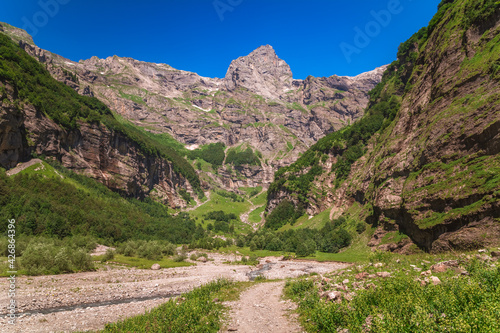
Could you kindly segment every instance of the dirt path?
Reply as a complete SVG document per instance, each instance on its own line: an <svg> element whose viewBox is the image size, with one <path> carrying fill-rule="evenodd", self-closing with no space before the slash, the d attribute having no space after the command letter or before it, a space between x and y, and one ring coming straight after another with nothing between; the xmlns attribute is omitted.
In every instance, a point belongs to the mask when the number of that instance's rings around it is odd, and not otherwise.
<svg viewBox="0 0 500 333"><path fill-rule="evenodd" d="M231 314L231 321L227 328L221 332L257 333L291 333L304 332L293 315L289 311L295 309L295 304L289 301L280 300L281 298L284 282L260 283L259 284L242 293L239 301L228 303L232 307Z"/></svg>
<svg viewBox="0 0 500 333"><path fill-rule="evenodd" d="M206 193L205 194L207 199L206 200L202 202L203 201L197 202L197 204L195 206L187 208L182 211L186 212L193 211L203 205L209 202L210 202L210 196L211 192L209 191Z"/></svg>
<svg viewBox="0 0 500 333"><path fill-rule="evenodd" d="M245 212L240 215L240 220L244 223L252 227L255 232L257 230L257 226L249 221L249 215L256 209L260 208L261 206L252 205L254 204L249 200L247 199L246 201L250 203L252 206Z"/></svg>

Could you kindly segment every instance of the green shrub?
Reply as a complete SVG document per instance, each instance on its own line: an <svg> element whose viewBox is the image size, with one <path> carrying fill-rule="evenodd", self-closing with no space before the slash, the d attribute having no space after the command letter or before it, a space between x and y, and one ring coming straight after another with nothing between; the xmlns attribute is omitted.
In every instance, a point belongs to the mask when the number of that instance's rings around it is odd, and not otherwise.
<svg viewBox="0 0 500 333"><path fill-rule="evenodd" d="M109 248L108 248L105 253L101 260L101 263L104 263L110 260L114 259L115 253L115 251Z"/></svg>
<svg viewBox="0 0 500 333"><path fill-rule="evenodd" d="M188 152L188 157L194 160L198 158L202 159L211 164L214 170L218 169L218 167L222 166L223 162L225 158L225 145L222 143L212 143L195 150ZM200 166L201 169L201 163Z"/></svg>
<svg viewBox="0 0 500 333"><path fill-rule="evenodd" d="M184 255L181 254L173 256L172 260L175 262L182 262L186 260L184 259L188 258Z"/></svg>
<svg viewBox="0 0 500 333"><path fill-rule="evenodd" d="M83 271L86 271L94 269L90 256L82 249L74 249L66 247L57 246L53 242L47 241L33 241L28 246L20 259L21 268L25 270L28 275L55 274L64 273Z"/></svg>
<svg viewBox="0 0 500 333"><path fill-rule="evenodd" d="M366 229L366 223L362 222L359 222L356 226L356 232L359 234L363 233Z"/></svg>
<svg viewBox="0 0 500 333"><path fill-rule="evenodd" d="M245 151L239 152L234 148L229 149L226 159L226 164L233 164L234 166L249 165L261 165L260 160L254 152L249 146Z"/></svg>
<svg viewBox="0 0 500 333"><path fill-rule="evenodd" d="M271 229L275 230L288 223L293 225L297 219L304 214L305 211L302 204L299 204L297 207L291 200L284 200L266 217L265 227Z"/></svg>
<svg viewBox="0 0 500 333"><path fill-rule="evenodd" d="M163 247L162 252L165 255L170 256L175 254L176 250L176 246L170 242Z"/></svg>
<svg viewBox="0 0 500 333"><path fill-rule="evenodd" d="M163 248L159 242L155 241L151 241L149 242L143 242L143 244L142 245L138 247L137 252L138 256L142 258L145 258L151 260L160 260L163 256Z"/></svg>
<svg viewBox="0 0 500 333"><path fill-rule="evenodd" d="M179 194L186 203L190 203L192 200L192 198L190 194L183 188L179 188L178 193L179 191Z"/></svg>

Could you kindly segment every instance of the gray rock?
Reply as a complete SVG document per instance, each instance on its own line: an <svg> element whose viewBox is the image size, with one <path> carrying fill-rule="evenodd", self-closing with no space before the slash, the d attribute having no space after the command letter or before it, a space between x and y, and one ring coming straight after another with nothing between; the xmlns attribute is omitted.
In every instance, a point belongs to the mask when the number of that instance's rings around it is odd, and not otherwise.
<svg viewBox="0 0 500 333"><path fill-rule="evenodd" d="M437 277L435 276L431 276L430 279L431 282L435 285L441 284L441 280Z"/></svg>

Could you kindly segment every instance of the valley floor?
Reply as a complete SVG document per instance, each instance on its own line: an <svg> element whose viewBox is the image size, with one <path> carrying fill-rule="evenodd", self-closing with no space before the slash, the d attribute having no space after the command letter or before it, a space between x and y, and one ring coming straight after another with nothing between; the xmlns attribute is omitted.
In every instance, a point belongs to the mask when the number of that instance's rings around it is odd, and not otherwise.
<svg viewBox="0 0 500 333"><path fill-rule="evenodd" d="M226 278L237 281L248 281L252 271L264 268L263 275L269 279L282 279L296 277L314 272L322 274L347 267L345 263L321 263L309 261L281 261L280 258L270 257L263 259L260 267L228 264L224 262L239 260L239 256L210 253L208 263L199 263L195 266L155 270L146 270L125 268L121 266L106 265L95 272L90 272L52 276L20 277L16 280L18 309L20 315L14 327L9 325L5 316L6 308L2 307L0 315L0 332L71 332L103 329L106 324L118 321L144 312L167 301L171 296L175 296L219 278ZM271 300L281 308L283 304L278 301L278 296L281 292L281 285L271 289ZM8 304L7 293L1 293L0 304ZM7 279L1 279L0 286L2 290L8 290ZM262 287L256 286L255 288L269 288L272 284L264 283ZM244 305L253 301L249 301L243 296ZM268 295L264 290L260 297Z"/></svg>

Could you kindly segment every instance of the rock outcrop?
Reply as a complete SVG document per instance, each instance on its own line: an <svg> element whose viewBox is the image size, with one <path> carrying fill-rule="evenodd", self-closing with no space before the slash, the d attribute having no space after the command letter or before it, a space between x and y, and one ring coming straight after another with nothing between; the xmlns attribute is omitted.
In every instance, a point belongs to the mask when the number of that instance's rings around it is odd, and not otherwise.
<svg viewBox="0 0 500 333"><path fill-rule="evenodd" d="M269 44L258 48L247 56L238 58L232 62L225 77L225 85L229 91L233 91L239 87L243 87L266 98L275 99L279 100L281 95L291 90L293 78L292 72L288 64L277 56L274 50Z"/></svg>
<svg viewBox="0 0 500 333"><path fill-rule="evenodd" d="M28 161L33 154L42 155L59 161L63 166L80 174L96 179L111 189L127 196L133 196L139 198L145 198L153 193L161 201L173 207L181 207L186 205L185 201L177 194L178 189L182 188L194 195L192 187L186 179L174 171L171 163L161 158L144 153L138 145L123 134L109 129L103 125L79 122L79 129L65 130L37 110L32 105L24 103L20 105L16 102L15 92L10 86L0 82L0 86L4 92L0 102L0 166L9 169L15 167L18 163Z"/></svg>

